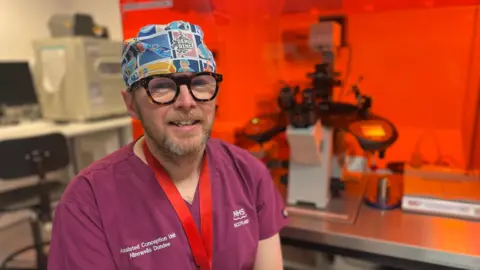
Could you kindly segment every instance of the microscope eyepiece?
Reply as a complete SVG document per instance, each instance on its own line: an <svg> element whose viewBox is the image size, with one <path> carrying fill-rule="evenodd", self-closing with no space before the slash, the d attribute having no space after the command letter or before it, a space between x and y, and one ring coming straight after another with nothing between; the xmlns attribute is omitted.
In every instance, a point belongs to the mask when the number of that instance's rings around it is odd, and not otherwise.
<svg viewBox="0 0 480 270"><path fill-rule="evenodd" d="M295 104L295 100L293 90L289 87L285 87L283 88L282 88L279 96L278 101L280 108L284 109L285 110L289 110L293 108Z"/></svg>
<svg viewBox="0 0 480 270"><path fill-rule="evenodd" d="M304 128L312 125L316 122L317 119L315 107L316 103L316 98L314 89L308 88L310 89L305 89L302 93L302 114Z"/></svg>
<svg viewBox="0 0 480 270"><path fill-rule="evenodd" d="M310 89L305 89L302 93L302 101L303 105L307 106L311 106L315 104L315 92L312 90L314 89L308 88Z"/></svg>

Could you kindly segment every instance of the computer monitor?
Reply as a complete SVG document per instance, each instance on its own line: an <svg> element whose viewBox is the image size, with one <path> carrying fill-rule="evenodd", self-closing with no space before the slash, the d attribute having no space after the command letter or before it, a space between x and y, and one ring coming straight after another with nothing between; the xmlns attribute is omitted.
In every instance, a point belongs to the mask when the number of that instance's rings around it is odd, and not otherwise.
<svg viewBox="0 0 480 270"><path fill-rule="evenodd" d="M31 71L28 62L0 62L0 105L6 106L8 107L37 104L38 102L35 90Z"/></svg>

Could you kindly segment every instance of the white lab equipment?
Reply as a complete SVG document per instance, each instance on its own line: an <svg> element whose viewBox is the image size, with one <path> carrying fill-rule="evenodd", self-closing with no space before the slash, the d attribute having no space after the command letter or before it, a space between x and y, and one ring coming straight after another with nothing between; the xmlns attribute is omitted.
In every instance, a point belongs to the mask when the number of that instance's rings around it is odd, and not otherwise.
<svg viewBox="0 0 480 270"><path fill-rule="evenodd" d="M121 95L121 91L125 86L122 78L121 65L121 60L122 43L106 39L87 37L71 36L73 37L52 38L34 41L35 63L34 74L37 94L42 111L43 117L50 120L62 122L96 120L126 114L126 110Z"/></svg>
<svg viewBox="0 0 480 270"><path fill-rule="evenodd" d="M295 205L303 203L312 204L319 209L326 209L331 197L330 181L331 181L333 170L339 179L342 171L339 165L335 166L335 160L333 156L333 130L321 124L319 119L314 126L299 128L288 126L286 131L290 150L288 198L288 204Z"/></svg>

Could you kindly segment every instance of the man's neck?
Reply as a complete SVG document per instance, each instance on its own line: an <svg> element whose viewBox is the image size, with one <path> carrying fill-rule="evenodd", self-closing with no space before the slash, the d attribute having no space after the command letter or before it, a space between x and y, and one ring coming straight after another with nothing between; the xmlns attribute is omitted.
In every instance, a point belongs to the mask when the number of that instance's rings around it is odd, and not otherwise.
<svg viewBox="0 0 480 270"><path fill-rule="evenodd" d="M149 149L152 154L159 162L165 169L169 174L172 179L176 184L180 184L183 182L197 182L200 174L201 168L201 164L204 152L204 150L198 152L198 153L183 157L177 157L165 156L152 141L145 137L143 137L137 141L134 147L134 153L147 164L143 150L143 144L146 142Z"/></svg>

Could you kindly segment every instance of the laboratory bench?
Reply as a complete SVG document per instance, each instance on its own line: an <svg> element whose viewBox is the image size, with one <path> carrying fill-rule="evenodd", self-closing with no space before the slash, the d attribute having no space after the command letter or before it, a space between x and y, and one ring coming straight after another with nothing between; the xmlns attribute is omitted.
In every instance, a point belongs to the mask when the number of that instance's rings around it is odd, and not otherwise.
<svg viewBox="0 0 480 270"><path fill-rule="evenodd" d="M15 125L10 125L0 126L0 140L14 139L56 132L62 133L67 137L74 137L114 129L126 129L130 133L131 125L131 118L127 116L122 117L117 117L95 121L83 122L59 123L46 120L30 121L22 122Z"/></svg>
<svg viewBox="0 0 480 270"><path fill-rule="evenodd" d="M393 210L379 210L361 203L358 208L358 213L354 222L334 222L308 215L297 214L289 216L289 225L281 232L282 244L303 249L318 251L333 255L337 255L366 260L388 266L414 270L431 269L470 269L475 270L480 269L480 222L411 213L405 212L399 209Z"/></svg>

